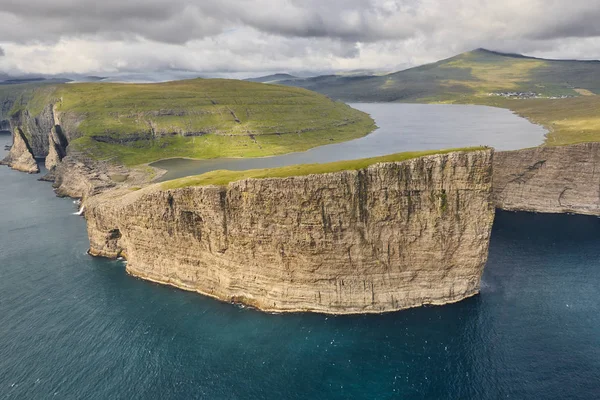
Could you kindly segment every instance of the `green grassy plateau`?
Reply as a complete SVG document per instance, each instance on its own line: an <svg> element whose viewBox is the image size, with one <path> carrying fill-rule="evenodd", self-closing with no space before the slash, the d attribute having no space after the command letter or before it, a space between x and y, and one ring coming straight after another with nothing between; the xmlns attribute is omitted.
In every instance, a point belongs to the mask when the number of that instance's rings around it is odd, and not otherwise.
<svg viewBox="0 0 600 400"><path fill-rule="evenodd" d="M70 143L72 150L83 152L97 159L113 160L131 166L171 157L187 157L200 159L220 157L257 157L305 150L320 145L344 141L364 136L375 128L373 120L366 114L319 94L302 89L233 80L211 79L197 79L154 84L81 83L60 85L39 90L24 104L16 104L10 112L15 113L26 107L33 116L40 113L46 104L53 103L60 114L64 129L78 137Z"/></svg>
<svg viewBox="0 0 600 400"><path fill-rule="evenodd" d="M348 170L360 170L377 163L390 162L398 162L429 155L440 154L445 154L457 151L473 151L485 149L483 147L470 147L428 151L406 152L377 157L318 164L302 164L283 167L240 171L218 170L195 176L186 177L165 182L161 184L161 188L166 189L173 189L191 186L218 185L227 185L228 183L250 178L281 178L293 176L304 176L314 174L319 174L343 171Z"/></svg>
<svg viewBox="0 0 600 400"><path fill-rule="evenodd" d="M40 93L46 90L53 90L54 85L58 82L51 80L46 81L9 84L0 84L0 120L8 120L13 112L26 106L32 99L36 93Z"/></svg>
<svg viewBox="0 0 600 400"><path fill-rule="evenodd" d="M307 88L344 101L479 104L508 108L536 123L543 125L550 130L546 145L558 145L589 141L600 141L600 61L548 60L495 52L479 49L438 62L382 76L345 77L333 75L278 83ZM520 99L489 95L505 92L531 92L541 95L539 99L533 98ZM550 98L568 96L568 98Z"/></svg>

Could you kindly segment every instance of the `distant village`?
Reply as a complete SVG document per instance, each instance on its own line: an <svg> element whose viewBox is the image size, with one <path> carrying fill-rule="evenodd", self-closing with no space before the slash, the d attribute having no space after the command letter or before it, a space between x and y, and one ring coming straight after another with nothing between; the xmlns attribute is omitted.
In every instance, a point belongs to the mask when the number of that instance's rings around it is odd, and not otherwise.
<svg viewBox="0 0 600 400"><path fill-rule="evenodd" d="M533 92L493 92L488 94L491 96L495 96L508 98L519 99L531 99L535 98L552 99L561 99L575 97L570 95L552 96L543 96L542 94Z"/></svg>

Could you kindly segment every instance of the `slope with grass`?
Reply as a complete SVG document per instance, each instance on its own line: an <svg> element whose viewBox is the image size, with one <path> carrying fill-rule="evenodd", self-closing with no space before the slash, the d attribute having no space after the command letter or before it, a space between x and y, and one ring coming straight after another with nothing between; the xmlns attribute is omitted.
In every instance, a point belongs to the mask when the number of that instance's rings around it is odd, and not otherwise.
<svg viewBox="0 0 600 400"><path fill-rule="evenodd" d="M315 174L321 174L345 171L357 171L379 163L399 162L421 157L432 155L441 155L460 151L467 152L479 150L483 150L483 147L473 147L469 148L457 148L440 150L426 151L403 152L384 156L326 163L303 164L274 168L259 169L240 171L218 170L199 175L181 178L162 183L162 189L173 189L191 186L196 186L217 185L222 186L240 180L252 178L256 179L275 178L282 178L294 176L305 176Z"/></svg>
<svg viewBox="0 0 600 400"><path fill-rule="evenodd" d="M218 157L257 157L303 150L319 145L347 140L363 136L374 129L374 123L369 116L340 102L335 102L322 95L301 89L230 80L207 80L198 79L155 84L128 84L88 83L61 85L37 91L26 103L15 106L11 111L16 124L35 127L23 130L28 137L50 133L35 128L40 116L48 112L48 105L70 143L70 151L76 151L96 160L109 160L131 166L171 157L209 158Z"/></svg>
<svg viewBox="0 0 600 400"><path fill-rule="evenodd" d="M515 54L506 54L479 49L437 62L382 76L345 77L333 75L279 83L308 88L345 101L481 104L508 108L533 121L542 124L551 131L547 141L547 145L555 145L600 140L599 108L600 102L600 61L554 60L539 59ZM503 97L507 92L524 93L535 93L537 98L517 98Z"/></svg>
<svg viewBox="0 0 600 400"><path fill-rule="evenodd" d="M7 80L0 82L0 130L11 130L10 123L11 116L14 112L23 107L31 100L38 90L43 90L44 87L51 87L57 84L66 82L68 80L56 79L43 79L34 81L18 80Z"/></svg>

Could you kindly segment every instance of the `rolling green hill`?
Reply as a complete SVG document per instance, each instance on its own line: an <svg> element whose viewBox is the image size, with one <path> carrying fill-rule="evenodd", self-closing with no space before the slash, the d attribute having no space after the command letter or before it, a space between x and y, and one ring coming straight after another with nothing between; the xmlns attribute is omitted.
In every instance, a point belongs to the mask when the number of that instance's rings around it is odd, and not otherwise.
<svg viewBox="0 0 600 400"><path fill-rule="evenodd" d="M41 80L30 82L25 82L16 80L4 81L0 82L0 122L7 121L10 117L11 111L19 107L26 105L33 97L37 89L56 85L58 83L64 83L66 80Z"/></svg>
<svg viewBox="0 0 600 400"><path fill-rule="evenodd" d="M16 104L10 112L14 115L26 109L31 116L39 115L47 104L52 104L60 117L62 129L71 140L71 150L83 152L97 159L111 159L127 165L136 165L170 157L210 158L217 157L256 157L305 150L315 146L361 137L374 129L374 123L368 115L319 94L302 89L233 80L213 79L196 79L155 84L86 83L60 85L36 91L25 104Z"/></svg>
<svg viewBox="0 0 600 400"><path fill-rule="evenodd" d="M576 89L585 89L595 94L600 94L600 61L545 60L513 54L505 54L479 49L441 61L381 76L350 77L333 75L291 81L283 83L318 91L334 98L349 101L403 101L408 102L455 101L475 97L488 97L490 93L507 91L532 92L548 97L568 95L575 96L580 95Z"/></svg>
<svg viewBox="0 0 600 400"><path fill-rule="evenodd" d="M477 104L508 108L527 118L548 128L550 133L545 144L556 145L589 141L600 141L600 61L552 60L539 59L515 54L506 54L479 49L441 61L382 76L351 77L332 75L299 80L285 81L279 83L307 88L327 95L333 98L351 102L403 102Z"/></svg>

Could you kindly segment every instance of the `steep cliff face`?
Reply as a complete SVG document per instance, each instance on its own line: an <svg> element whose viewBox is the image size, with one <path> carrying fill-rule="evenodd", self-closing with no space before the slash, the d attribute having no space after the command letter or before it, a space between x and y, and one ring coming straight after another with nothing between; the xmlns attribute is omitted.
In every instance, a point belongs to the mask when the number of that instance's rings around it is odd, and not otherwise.
<svg viewBox="0 0 600 400"><path fill-rule="evenodd" d="M34 156L40 158L48 156L49 144L48 138L52 128L56 125L52 104L47 104L40 114L36 116L31 115L29 110L25 109L14 114L11 118L10 123L13 128L20 128L24 133L32 150Z"/></svg>
<svg viewBox="0 0 600 400"><path fill-rule="evenodd" d="M91 197L85 203L91 254L112 257L127 255L128 272L139 277L206 294L220 299L248 304L263 310L280 311L310 311L330 313L358 313L391 311L422 305L455 302L477 293L486 258L494 210L491 200L491 150L430 156L397 163L377 164L363 170L277 179L251 179L232 183L225 187L209 186L164 190L158 184L136 191L118 189Z"/></svg>
<svg viewBox="0 0 600 400"><path fill-rule="evenodd" d="M102 161L94 160L80 153L70 152L43 180L52 181L56 192L58 196L85 199L116 189L133 187L138 188L148 186L151 180L160 176L161 171L150 167L128 168L117 164L113 164L109 161Z"/></svg>
<svg viewBox="0 0 600 400"><path fill-rule="evenodd" d="M553 147L541 147L496 153L493 162L493 196L496 207L507 210L552 213L574 213L592 215L600 215L600 143L583 143L572 145Z"/></svg>
<svg viewBox="0 0 600 400"><path fill-rule="evenodd" d="M27 139L21 129L15 128L13 135L13 144L7 157L0 162L0 164L7 165L16 170L29 173L39 173L39 168L33 155Z"/></svg>
<svg viewBox="0 0 600 400"><path fill-rule="evenodd" d="M76 156L67 156L58 164L53 172L54 187L57 195L63 197L82 198L92 196L113 188L115 184L105 172L94 162L90 160L84 160Z"/></svg>
<svg viewBox="0 0 600 400"><path fill-rule="evenodd" d="M66 155L66 148L68 144L67 140L63 135L60 126L56 125L51 128L48 139L49 145L49 149L48 154L45 161L45 165L48 170L51 171L57 166Z"/></svg>

